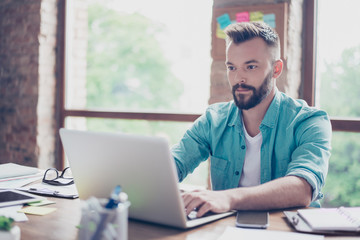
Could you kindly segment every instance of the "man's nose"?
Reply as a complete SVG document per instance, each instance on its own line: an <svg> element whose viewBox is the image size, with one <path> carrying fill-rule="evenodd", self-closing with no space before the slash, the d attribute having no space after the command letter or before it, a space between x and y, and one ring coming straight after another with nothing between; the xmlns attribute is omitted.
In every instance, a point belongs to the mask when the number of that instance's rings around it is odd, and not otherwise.
<svg viewBox="0 0 360 240"><path fill-rule="evenodd" d="M244 72L241 71L243 70L238 70L235 75L234 80L235 78L236 83L244 83L246 82L246 78Z"/></svg>

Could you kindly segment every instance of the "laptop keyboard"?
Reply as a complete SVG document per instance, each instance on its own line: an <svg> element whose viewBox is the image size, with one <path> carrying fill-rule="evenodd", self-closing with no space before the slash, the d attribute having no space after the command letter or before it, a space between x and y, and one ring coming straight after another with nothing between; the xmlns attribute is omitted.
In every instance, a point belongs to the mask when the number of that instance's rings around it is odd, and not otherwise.
<svg viewBox="0 0 360 240"><path fill-rule="evenodd" d="M198 211L194 210L192 211L191 211L187 217L187 220L191 221L192 220L199 219L213 215L217 214L216 213L210 212L208 212L201 217L198 217L196 216L197 212Z"/></svg>

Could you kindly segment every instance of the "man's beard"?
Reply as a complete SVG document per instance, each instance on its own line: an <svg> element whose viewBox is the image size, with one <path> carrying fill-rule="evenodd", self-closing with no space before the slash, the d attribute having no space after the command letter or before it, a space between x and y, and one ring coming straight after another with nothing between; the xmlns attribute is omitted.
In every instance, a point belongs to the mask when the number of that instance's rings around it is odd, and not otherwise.
<svg viewBox="0 0 360 240"><path fill-rule="evenodd" d="M232 90L234 101L237 107L242 110L247 110L252 108L258 105L262 100L266 98L271 91L272 89L271 84L272 76L272 72L270 72L265 78L261 86L257 89L254 87L243 83L241 84L237 84L232 87ZM239 87L251 90L253 93L247 101L245 100L246 96L247 95L239 94L236 95L236 89L239 88Z"/></svg>

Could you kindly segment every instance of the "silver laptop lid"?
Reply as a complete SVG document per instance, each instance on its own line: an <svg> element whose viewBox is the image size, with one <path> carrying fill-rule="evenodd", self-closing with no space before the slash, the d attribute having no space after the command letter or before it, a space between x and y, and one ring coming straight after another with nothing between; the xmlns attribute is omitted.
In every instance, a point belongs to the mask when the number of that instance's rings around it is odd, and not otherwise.
<svg viewBox="0 0 360 240"><path fill-rule="evenodd" d="M103 198L108 198L111 192L116 185L121 185L124 192L128 194L131 204L129 212L130 218L138 219L168 225L179 227L186 227L186 218L184 210L184 206L178 188L178 179L175 164L170 152L168 143L165 139L158 137L143 136L119 133L111 133L95 132L60 129L60 136L73 173L75 183L81 199L86 199L92 196Z"/></svg>

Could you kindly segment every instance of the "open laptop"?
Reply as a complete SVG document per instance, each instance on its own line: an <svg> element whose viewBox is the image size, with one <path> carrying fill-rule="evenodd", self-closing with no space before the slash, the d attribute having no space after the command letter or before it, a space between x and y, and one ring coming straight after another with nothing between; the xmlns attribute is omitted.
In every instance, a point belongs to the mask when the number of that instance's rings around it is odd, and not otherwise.
<svg viewBox="0 0 360 240"><path fill-rule="evenodd" d="M214 214L205 217L189 220L186 215L184 206L178 186L178 178L175 163L169 150L168 142L164 138L117 133L111 133L95 132L60 129L60 135L74 178L75 183L81 199L86 199L92 196L107 199L116 185L121 185L123 191L127 193L131 204L129 211L129 217L135 219L182 228L190 228L231 215L233 212Z"/></svg>

